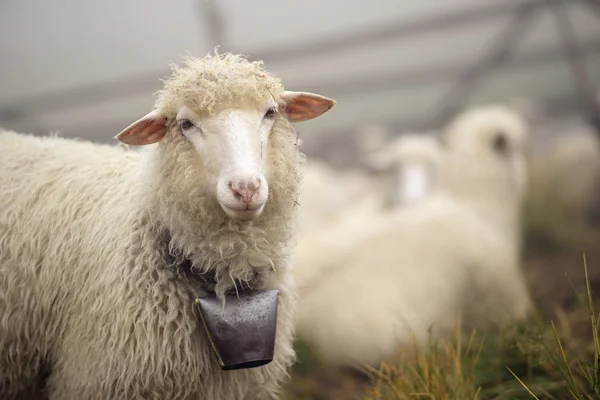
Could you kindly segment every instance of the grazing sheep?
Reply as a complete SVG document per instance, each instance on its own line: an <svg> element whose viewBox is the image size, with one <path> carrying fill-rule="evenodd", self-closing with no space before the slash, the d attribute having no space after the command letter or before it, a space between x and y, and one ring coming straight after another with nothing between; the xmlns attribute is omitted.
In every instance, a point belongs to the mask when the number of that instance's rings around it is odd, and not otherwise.
<svg viewBox="0 0 600 400"><path fill-rule="evenodd" d="M503 108L490 106L471 110L457 117L443 136L447 152L440 166L439 183L427 199L409 208L401 208L391 213L370 215L370 221L353 231L344 226L338 230L339 247L317 248L321 258L299 259L294 267L301 288L298 327L300 336L312 343L325 358L336 363L353 362L373 364L393 354L399 345L407 345L414 332L419 343L427 339L429 327L434 337L442 337L453 330L461 317L466 327L484 325L525 317L530 309L531 301L519 264L519 250L514 231L518 219L523 187L523 168L522 159L526 138L525 126L518 116Z"/></svg>
<svg viewBox="0 0 600 400"><path fill-rule="evenodd" d="M291 123L312 119L329 110L336 102L315 94L285 91L279 80L265 71L262 62L249 62L240 55L215 53L202 59L187 58L183 67L175 66L152 111L116 136L122 143L146 147L140 153L117 147L55 137L39 138L7 131L0 133L0 268L0 399L17 399L44 365L50 369L46 392L50 399L274 399L294 357L292 345L296 292L288 261L294 226L302 156L296 149L296 137ZM222 371L217 363L207 337L193 314L192 301L213 290L220 299L242 285L280 290L274 361L264 366L245 370Z"/></svg>
<svg viewBox="0 0 600 400"><path fill-rule="evenodd" d="M435 171L442 155L442 149L440 143L434 133L405 133L394 139L383 149L365 155L365 162L373 172L383 173L384 177L389 174L393 175L393 183L383 187L382 191L385 195L385 205L389 208L408 206L420 201L428 195L435 178ZM386 193L386 188L393 188L392 193Z"/></svg>

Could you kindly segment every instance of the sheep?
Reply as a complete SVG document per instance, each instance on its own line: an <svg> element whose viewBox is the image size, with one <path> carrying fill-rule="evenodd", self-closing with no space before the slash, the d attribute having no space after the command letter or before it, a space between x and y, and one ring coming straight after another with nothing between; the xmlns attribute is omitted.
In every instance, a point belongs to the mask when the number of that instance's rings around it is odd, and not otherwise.
<svg viewBox="0 0 600 400"><path fill-rule="evenodd" d="M298 313L298 334L311 344L331 363L375 364L411 342L414 334L418 344L430 337L443 338L455 329L462 318L463 327L482 326L526 317L531 307L531 299L519 265L519 246L514 236L524 189L522 155L526 146L526 128L519 116L500 106L481 106L456 117L444 134L445 154L440 165L439 181L428 198L412 207L398 209L391 213L371 214L369 223L349 232L347 225L339 229L337 235L340 245L317 249L322 258L299 259L294 267L300 287L300 305Z"/></svg>
<svg viewBox="0 0 600 400"><path fill-rule="evenodd" d="M299 204L299 229L300 235L319 228L333 219L337 211L340 204L345 201L344 189L336 180L336 172L326 164L315 160L307 160L303 176L303 184L299 194L298 202Z"/></svg>
<svg viewBox="0 0 600 400"><path fill-rule="evenodd" d="M600 178L600 141L595 133L587 129L570 127L549 142L547 146L532 157L531 178L531 190L540 192L550 196L556 196L563 208L566 215L578 223L583 223L587 212L592 206L597 188L597 183Z"/></svg>
<svg viewBox="0 0 600 400"><path fill-rule="evenodd" d="M383 148L389 140L390 132L387 126L372 123L361 126L355 134L355 139L354 144L356 149L359 154L374 152Z"/></svg>
<svg viewBox="0 0 600 400"><path fill-rule="evenodd" d="M534 126L532 130L532 139L537 145L535 149L530 155L529 190L539 196L551 197L557 200L567 218L581 226L585 225L588 210L592 209L597 190L597 184L600 179L600 140L591 126L582 123L581 118L553 118L543 106L529 100L520 100L517 104L527 115ZM600 100L600 90L596 96Z"/></svg>
<svg viewBox="0 0 600 400"><path fill-rule="evenodd" d="M0 196L0 399L19 399L19 392L31 383L42 365L48 365L47 393L49 399L274 399L295 357L292 345L297 292L289 266L289 253L293 243L297 196L304 156L297 151L292 124L318 117L334 106L336 101L313 93L285 91L280 80L267 72L262 61L249 62L243 55L218 53L202 58L186 57L182 66L172 65L172 76L165 80L153 110L115 136L123 144L143 146L143 151L135 152L118 147L59 137L39 137L8 131L1 132ZM278 289L279 299L274 358L268 365L244 370L221 371L208 341L193 312L192 301L213 291L221 301L242 287Z"/></svg>
<svg viewBox="0 0 600 400"><path fill-rule="evenodd" d="M333 223L337 223L345 215L344 210L367 201L375 199L380 203L377 182L373 182L368 175L359 170L335 170L324 162L309 159L306 163L303 178L302 188L298 198L299 210L299 241L307 237Z"/></svg>
<svg viewBox="0 0 600 400"><path fill-rule="evenodd" d="M409 132L403 134L391 141L388 146L378 151L368 153L364 157L365 162L374 173L383 174L386 182L390 180L386 175L391 174L394 182L386 185L380 190L385 197L384 204L387 208L410 206L418 202L427 196L435 178L435 171L442 154L442 148L434 132L418 133ZM387 193L390 187L394 189L391 193Z"/></svg>

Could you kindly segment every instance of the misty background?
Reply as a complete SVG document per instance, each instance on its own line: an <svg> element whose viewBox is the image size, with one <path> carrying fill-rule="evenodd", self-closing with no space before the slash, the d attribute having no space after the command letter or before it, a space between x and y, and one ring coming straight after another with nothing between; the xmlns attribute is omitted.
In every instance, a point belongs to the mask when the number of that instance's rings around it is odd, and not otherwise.
<svg viewBox="0 0 600 400"><path fill-rule="evenodd" d="M326 117L298 125L307 153L323 158L326 148L331 162L336 165L336 149L348 147L363 128L373 124L386 125L392 133L438 128L456 112L469 105L488 102L535 101L547 107L553 118L586 118L573 70L569 68L567 44L574 45L590 84L600 86L600 9L594 1L572 0L562 3L552 0L424 0L420 1L382 0L350 2L345 0L306 0L302 2L221 0L144 0L88 2L57 0L51 2L4 0L0 5L0 127L43 135L51 131L70 137L79 137L101 142L113 142L113 136L152 107L161 79L169 75L169 63L178 63L187 52L201 57L220 44L221 51L241 52L253 60L263 59L268 70L280 77L288 90L312 91L338 100L338 106ZM568 17L561 30L561 15Z"/></svg>

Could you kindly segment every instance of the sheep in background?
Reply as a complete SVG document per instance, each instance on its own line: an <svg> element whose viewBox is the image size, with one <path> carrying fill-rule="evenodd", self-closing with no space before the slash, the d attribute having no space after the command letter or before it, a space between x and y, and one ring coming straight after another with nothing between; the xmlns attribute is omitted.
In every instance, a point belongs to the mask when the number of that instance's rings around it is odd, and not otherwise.
<svg viewBox="0 0 600 400"><path fill-rule="evenodd" d="M424 199L429 193L435 178L435 171L442 155L441 145L434 132L424 133L405 133L394 139L383 149L369 153L364 156L365 163L388 184L382 188L382 192L385 196L384 203L387 208L410 206Z"/></svg>
<svg viewBox="0 0 600 400"><path fill-rule="evenodd" d="M356 149L359 154L366 154L381 150L390 141L390 132L387 127L379 124L368 124L359 128L355 135L355 145Z"/></svg>
<svg viewBox="0 0 600 400"><path fill-rule="evenodd" d="M345 201L344 189L339 183L336 178L336 172L325 163L314 160L308 160L303 174L303 184L300 190L298 201L299 207L298 214L300 235L307 232L317 229L325 225L335 218L340 207Z"/></svg>
<svg viewBox="0 0 600 400"><path fill-rule="evenodd" d="M47 382L48 399L261 399L274 398L295 357L292 345L296 291L288 260L293 232L302 157L297 151L292 123L316 118L334 106L334 101L315 94L284 91L281 82L263 70L262 62L249 62L238 54L215 55L200 59L188 58L184 67L175 67L159 96L154 110L118 134L120 142L147 147L141 152L64 138L40 138L8 132L1 133L0 188L0 399L19 399L19 392L31 383L43 363L52 371ZM212 290L220 297L242 285L279 290L279 308L274 360L268 365L247 370L221 371L209 344L192 311L192 300ZM181 266L187 259L192 267Z"/></svg>
<svg viewBox="0 0 600 400"><path fill-rule="evenodd" d="M531 191L539 190L550 196L556 196L564 208L566 215L583 224L587 212L591 209L597 190L597 185L600 178L600 140L596 134L588 128L571 126L565 129L547 144L546 148L541 150L532 157L531 176Z"/></svg>
<svg viewBox="0 0 600 400"><path fill-rule="evenodd" d="M461 317L466 327L496 323L525 317L530 309L531 301L520 267L518 241L515 237L523 194L523 156L526 140L526 127L517 115L501 107L488 106L473 109L457 117L445 132L444 141L447 152L440 166L439 183L430 197L413 207L398 209L392 213L373 215L369 223L349 234L346 228L337 231L340 247L320 248L320 261L315 256L307 262L301 259L293 266L301 287L298 327L300 336L314 345L325 358L335 363L352 362L375 364L411 340L413 332L419 342L427 338L430 326L434 337L441 337L453 330Z"/></svg>
<svg viewBox="0 0 600 400"><path fill-rule="evenodd" d="M345 217L345 211L366 201L381 203L377 185L367 174L359 170L348 169L344 170L336 170L325 163L315 160L307 160L303 176L303 184L298 198L299 210L299 240L333 224Z"/></svg>
<svg viewBox="0 0 600 400"><path fill-rule="evenodd" d="M532 140L535 144L534 151L530 155L530 171L529 185L532 193L557 199L562 206L566 216L579 224L584 224L587 213L592 207L598 191L598 183L600 179L600 140L596 132L588 125L583 123L580 117L568 119L556 119L545 110L543 105L527 99L518 99L513 102L525 113L532 124Z"/></svg>

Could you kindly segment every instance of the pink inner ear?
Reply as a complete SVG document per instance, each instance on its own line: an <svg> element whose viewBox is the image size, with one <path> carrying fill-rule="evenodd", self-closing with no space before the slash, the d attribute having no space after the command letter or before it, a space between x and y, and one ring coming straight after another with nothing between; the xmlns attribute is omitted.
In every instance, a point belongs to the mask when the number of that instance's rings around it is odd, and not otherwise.
<svg viewBox="0 0 600 400"><path fill-rule="evenodd" d="M157 117L156 112L151 112L125 129L115 137L121 142L130 145L145 145L158 142L166 133L166 118L156 119Z"/></svg>
<svg viewBox="0 0 600 400"><path fill-rule="evenodd" d="M314 94L298 92L291 92L282 94L282 97L286 103L285 111L290 122L298 122L313 119L321 115L330 109L335 105L334 101L328 98Z"/></svg>

